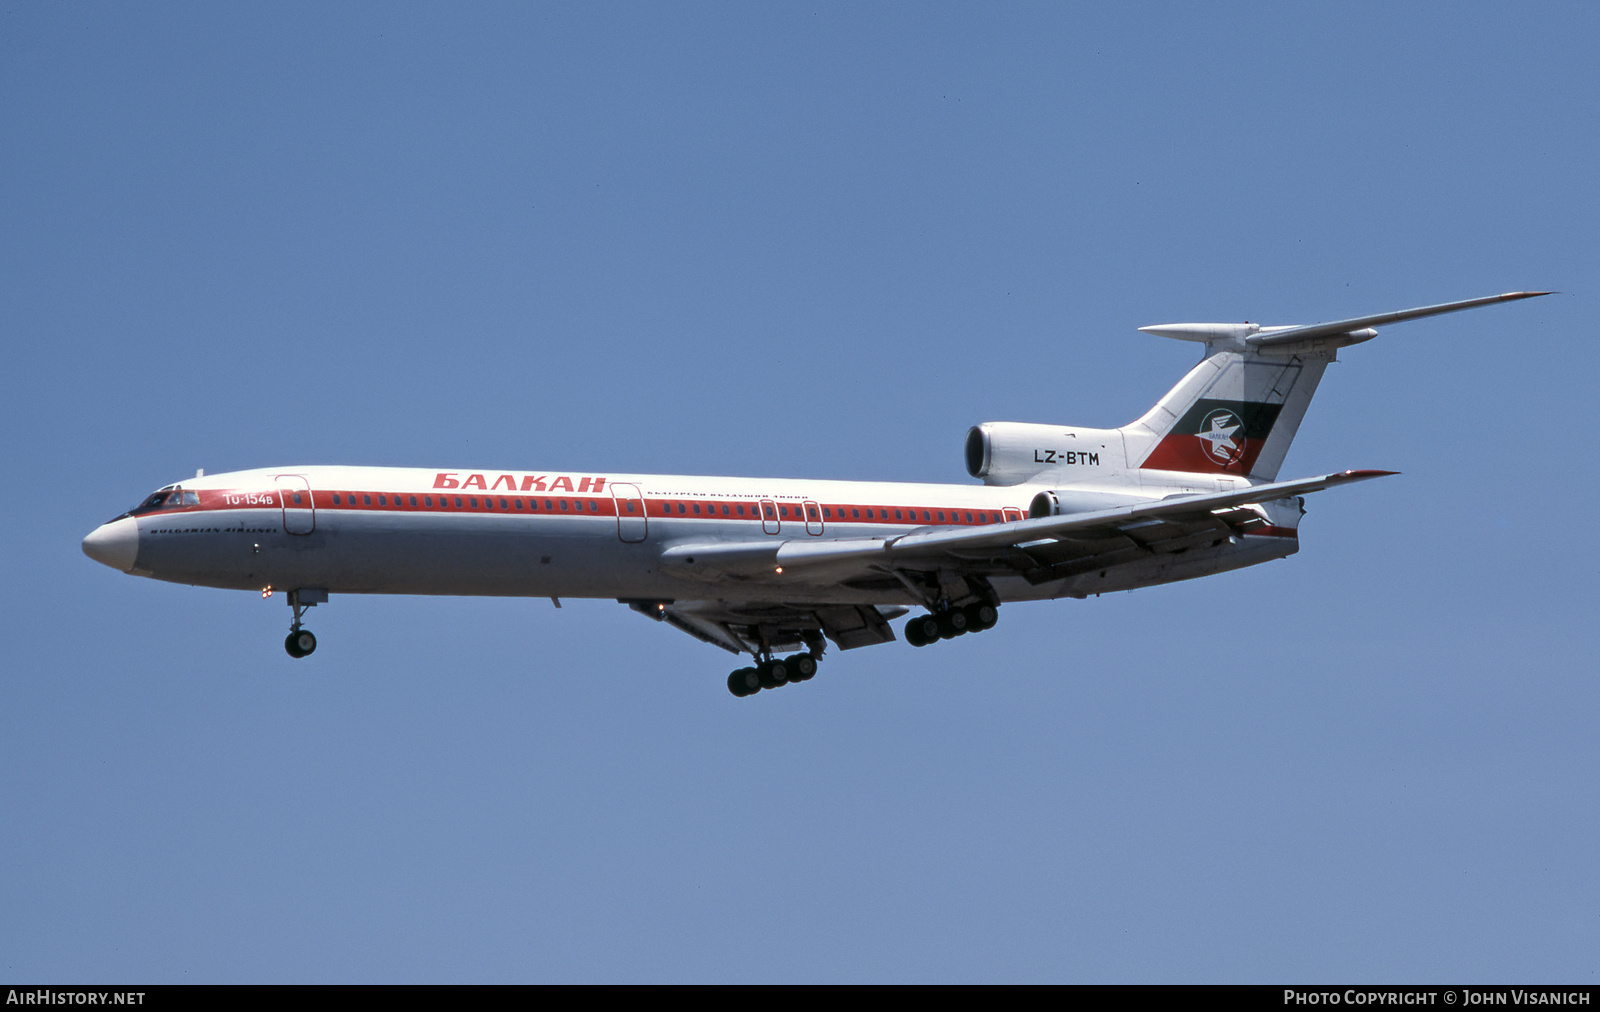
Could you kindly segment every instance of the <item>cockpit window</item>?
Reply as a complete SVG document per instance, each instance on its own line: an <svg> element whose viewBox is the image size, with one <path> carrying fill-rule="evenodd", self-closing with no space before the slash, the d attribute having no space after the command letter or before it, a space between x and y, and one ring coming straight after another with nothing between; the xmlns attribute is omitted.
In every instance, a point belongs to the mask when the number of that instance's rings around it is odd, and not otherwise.
<svg viewBox="0 0 1600 1012"><path fill-rule="evenodd" d="M183 506L199 506L198 492L190 490L173 489L159 491L150 495L147 499L130 511L124 516L137 516L164 509L170 509Z"/></svg>

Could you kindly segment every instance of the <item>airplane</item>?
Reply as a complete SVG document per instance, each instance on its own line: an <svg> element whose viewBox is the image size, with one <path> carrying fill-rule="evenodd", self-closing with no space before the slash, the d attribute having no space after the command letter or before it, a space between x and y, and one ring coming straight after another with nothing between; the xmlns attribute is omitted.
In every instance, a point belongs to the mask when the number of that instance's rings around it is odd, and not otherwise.
<svg viewBox="0 0 1600 1012"><path fill-rule="evenodd" d="M895 640L892 621L920 608L903 626L905 639L916 647L993 628L1004 602L1096 595L1200 577L1295 554L1305 494L1397 472L1356 469L1280 482L1277 475L1325 369L1339 349L1373 339L1379 326L1552 293L1510 293L1312 325L1186 323L1143 327L1142 332L1205 345L1202 360L1142 417L1117 429L990 421L968 430L963 455L974 485L628 474L581 471L294 466L205 475L164 486L83 539L87 556L123 573L199 586L284 593L293 615L284 649L295 659L311 655L317 639L302 623L308 609L338 594L489 595L610 599L755 663L728 675L728 690L739 697L812 678L829 641L843 651Z"/></svg>

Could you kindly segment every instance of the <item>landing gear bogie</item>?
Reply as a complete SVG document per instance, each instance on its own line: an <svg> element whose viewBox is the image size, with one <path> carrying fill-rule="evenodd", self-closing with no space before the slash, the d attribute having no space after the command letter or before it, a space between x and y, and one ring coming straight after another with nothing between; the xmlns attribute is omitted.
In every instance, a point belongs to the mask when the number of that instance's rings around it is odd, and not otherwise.
<svg viewBox="0 0 1600 1012"><path fill-rule="evenodd" d="M730 693L741 698L755 693L763 689L774 689L790 683L806 681L813 678L818 668L818 658L815 654L808 652L785 658L768 658L755 666L738 669L730 674L727 682Z"/></svg>
<svg viewBox="0 0 1600 1012"><path fill-rule="evenodd" d="M993 604L981 601L960 607L944 606L923 615L914 617L906 624L904 634L908 643L918 647L925 646L942 639L950 639L970 633L980 632L993 627L998 623L998 608Z"/></svg>

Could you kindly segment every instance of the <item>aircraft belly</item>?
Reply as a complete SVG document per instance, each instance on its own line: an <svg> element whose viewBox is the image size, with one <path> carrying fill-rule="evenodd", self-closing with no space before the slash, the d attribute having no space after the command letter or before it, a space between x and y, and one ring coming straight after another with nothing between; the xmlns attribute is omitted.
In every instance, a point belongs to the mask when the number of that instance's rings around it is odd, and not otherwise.
<svg viewBox="0 0 1600 1012"><path fill-rule="evenodd" d="M213 525L202 515L191 515L182 522L142 526L136 572L166 581L238 589L317 587L333 593L391 593L456 595L614 597L664 589L649 586L656 550L647 544L621 542L614 519L434 515L421 518L382 514L342 515L319 511L315 529L306 534L287 534L276 512L242 520L235 512Z"/></svg>

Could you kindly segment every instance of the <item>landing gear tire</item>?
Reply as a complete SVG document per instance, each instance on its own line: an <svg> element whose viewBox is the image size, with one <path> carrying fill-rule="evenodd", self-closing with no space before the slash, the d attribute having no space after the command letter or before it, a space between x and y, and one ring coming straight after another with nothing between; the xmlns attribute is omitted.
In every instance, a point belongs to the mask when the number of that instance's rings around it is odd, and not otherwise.
<svg viewBox="0 0 1600 1012"><path fill-rule="evenodd" d="M954 638L969 631L970 621L964 610L952 609L942 613L937 620L941 636L947 639Z"/></svg>
<svg viewBox="0 0 1600 1012"><path fill-rule="evenodd" d="M747 667L739 669L731 673L728 679L728 687L730 692L737 697L745 697L759 691L762 686L756 668Z"/></svg>
<svg viewBox="0 0 1600 1012"><path fill-rule="evenodd" d="M986 603L978 603L966 606L963 611L968 620L968 630L974 632L988 630L998 623L998 609L993 605Z"/></svg>
<svg viewBox="0 0 1600 1012"><path fill-rule="evenodd" d="M802 653L788 658L786 662L789 666L791 681L806 681L815 676L818 667L816 658L809 653Z"/></svg>
<svg viewBox="0 0 1600 1012"><path fill-rule="evenodd" d="M935 615L929 614L915 617L906 624L905 635L908 642L914 646L920 647L928 645L938 640L941 636L939 622Z"/></svg>
<svg viewBox="0 0 1600 1012"><path fill-rule="evenodd" d="M790 679L790 670L786 661L776 659L765 662L757 668L760 683L762 688L774 688L786 684Z"/></svg>
<svg viewBox="0 0 1600 1012"><path fill-rule="evenodd" d="M298 659L308 656L316 650L316 638L309 630L301 629L290 632L285 641L285 649L290 656Z"/></svg>

